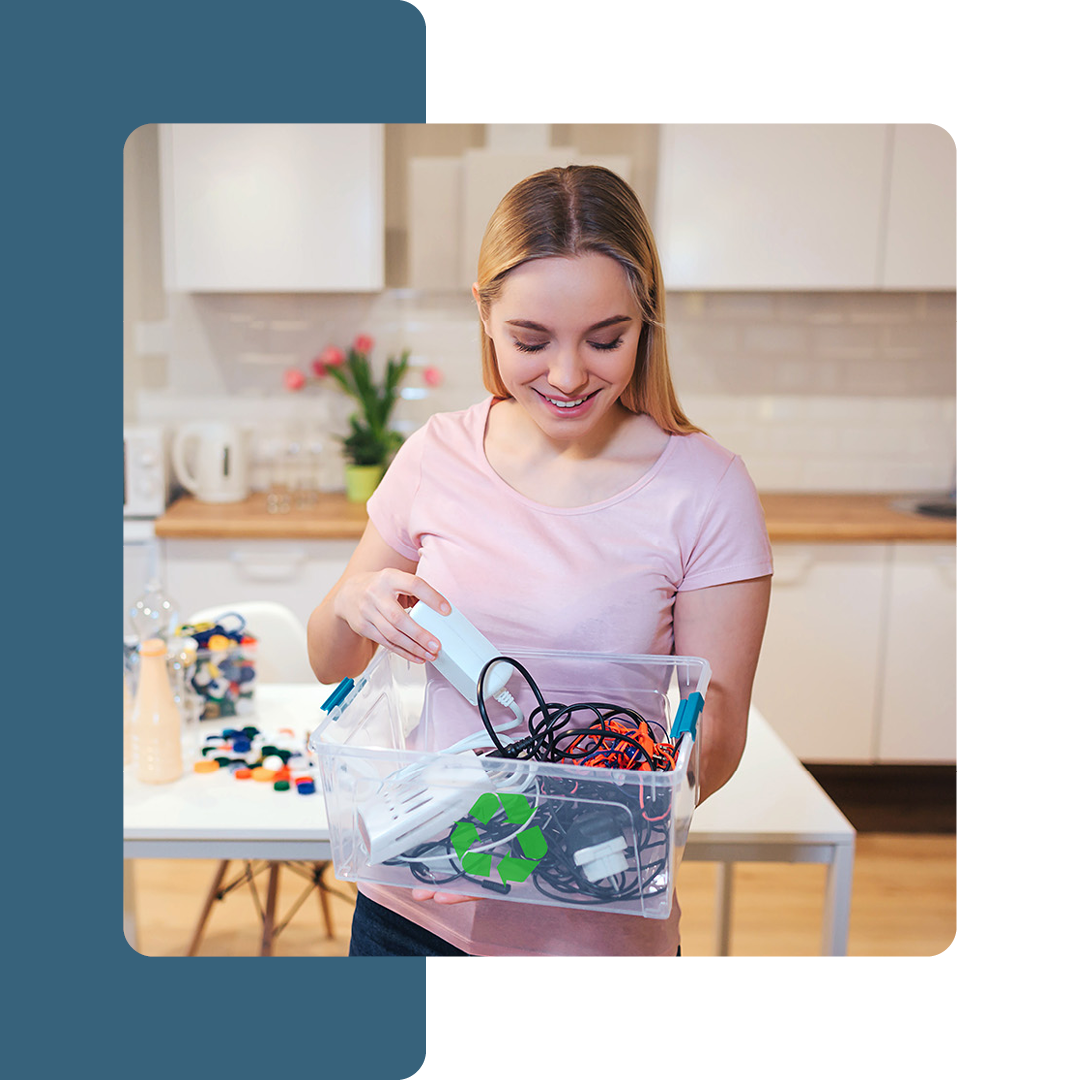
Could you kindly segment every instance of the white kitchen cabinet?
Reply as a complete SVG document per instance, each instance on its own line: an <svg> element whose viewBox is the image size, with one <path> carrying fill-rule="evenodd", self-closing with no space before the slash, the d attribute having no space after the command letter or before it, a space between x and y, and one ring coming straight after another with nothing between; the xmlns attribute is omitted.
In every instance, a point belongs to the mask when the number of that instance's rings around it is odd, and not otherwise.
<svg viewBox="0 0 1080 1080"><path fill-rule="evenodd" d="M343 292L380 290L384 283L384 184L382 124L176 124L161 126L160 151L164 277L166 290L200 292Z"/></svg>
<svg viewBox="0 0 1080 1080"><path fill-rule="evenodd" d="M341 574L357 543L351 540L192 540L167 538L162 541L164 587L184 618L193 612L219 604L255 600L277 601L289 608L304 623Z"/></svg>
<svg viewBox="0 0 1080 1080"><path fill-rule="evenodd" d="M802 544L778 543L774 545L774 572L769 615L754 690L754 702L792 751L805 762L869 763L873 758L876 683L889 546L877 544Z"/></svg>
<svg viewBox="0 0 1080 1080"><path fill-rule="evenodd" d="M866 287L874 280L884 182L886 125L665 125L661 128L655 224L666 287L676 289L841 289Z"/></svg>
<svg viewBox="0 0 1080 1080"><path fill-rule="evenodd" d="M654 225L667 287L673 290L955 288L955 156L949 136L934 125L661 125Z"/></svg>
<svg viewBox="0 0 1080 1080"><path fill-rule="evenodd" d="M884 762L952 763L956 758L956 545L895 545L892 557L885 626L879 731L875 759Z"/></svg>
<svg viewBox="0 0 1080 1080"><path fill-rule="evenodd" d="M955 289L956 283L956 149L951 137L944 129L934 125L890 125L891 159L881 286L890 289Z"/></svg>
<svg viewBox="0 0 1080 1080"><path fill-rule="evenodd" d="M775 543L771 605L753 695L755 704L800 760L813 763L955 763L955 544L910 543L880 544Z"/></svg>

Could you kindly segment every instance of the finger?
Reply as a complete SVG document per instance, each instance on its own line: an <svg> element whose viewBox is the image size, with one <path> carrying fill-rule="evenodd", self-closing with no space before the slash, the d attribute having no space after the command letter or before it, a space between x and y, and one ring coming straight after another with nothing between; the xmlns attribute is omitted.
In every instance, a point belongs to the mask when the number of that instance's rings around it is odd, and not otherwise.
<svg viewBox="0 0 1080 1080"><path fill-rule="evenodd" d="M424 889L414 888L412 892L412 899L419 901L433 901L440 904L454 904L466 902L474 902L480 898Z"/></svg>
<svg viewBox="0 0 1080 1080"><path fill-rule="evenodd" d="M391 613L386 616L387 620L393 631L407 639L411 643L403 646L414 650L418 649L425 654L424 660L435 659L442 645L433 634L412 619L405 610L396 605Z"/></svg>
<svg viewBox="0 0 1080 1080"><path fill-rule="evenodd" d="M421 640L415 640L379 612L371 620L372 626L381 639L380 643L385 645L389 650L413 662L422 664L434 659L437 654L437 641L410 620L407 621L415 627ZM428 642L434 643L434 648L428 647Z"/></svg>
<svg viewBox="0 0 1080 1080"><path fill-rule="evenodd" d="M451 606L446 598L421 577L400 570L397 582L399 594L421 601L434 611L447 616L451 611ZM410 603L404 606L409 607L414 606Z"/></svg>

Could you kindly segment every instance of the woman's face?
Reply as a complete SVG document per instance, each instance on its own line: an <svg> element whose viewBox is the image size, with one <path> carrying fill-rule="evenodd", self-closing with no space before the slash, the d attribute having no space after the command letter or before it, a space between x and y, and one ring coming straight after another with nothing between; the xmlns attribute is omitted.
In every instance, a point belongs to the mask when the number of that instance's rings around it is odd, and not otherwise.
<svg viewBox="0 0 1080 1080"><path fill-rule="evenodd" d="M608 256L592 253L578 257L547 257L523 263L508 274L499 297L492 304L483 325L494 346L500 376L510 393L545 434L558 441L574 441L615 422L618 401L633 375L642 323L635 298L623 268Z"/></svg>

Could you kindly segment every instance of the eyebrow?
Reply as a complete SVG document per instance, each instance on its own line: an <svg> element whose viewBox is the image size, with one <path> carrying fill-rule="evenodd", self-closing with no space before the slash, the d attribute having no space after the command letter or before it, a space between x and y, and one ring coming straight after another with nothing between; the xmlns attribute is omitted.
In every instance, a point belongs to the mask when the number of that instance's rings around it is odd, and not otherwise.
<svg viewBox="0 0 1080 1080"><path fill-rule="evenodd" d="M630 316L616 315L595 324L588 328L586 332L590 333L614 325L632 321ZM546 333L552 332L542 325L530 320L514 320L507 320L507 324L521 328Z"/></svg>

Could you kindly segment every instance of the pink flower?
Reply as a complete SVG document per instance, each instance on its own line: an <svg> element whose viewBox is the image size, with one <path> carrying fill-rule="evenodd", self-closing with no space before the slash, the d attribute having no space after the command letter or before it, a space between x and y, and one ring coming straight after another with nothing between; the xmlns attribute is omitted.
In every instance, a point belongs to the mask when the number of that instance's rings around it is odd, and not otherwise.
<svg viewBox="0 0 1080 1080"><path fill-rule="evenodd" d="M291 391L298 391L302 389L306 382L306 377L303 372L295 368L290 368L284 374L284 384L286 388Z"/></svg>
<svg viewBox="0 0 1080 1080"><path fill-rule="evenodd" d="M353 344L354 349L359 353L366 354L370 352L373 347L373 340L369 335L360 334L355 337Z"/></svg>
<svg viewBox="0 0 1080 1080"><path fill-rule="evenodd" d="M332 367L341 366L345 360L344 354L341 350L334 346L327 346L322 352L316 362L320 362L327 367Z"/></svg>
<svg viewBox="0 0 1080 1080"><path fill-rule="evenodd" d="M312 361L312 369L313 375L317 378L324 378L327 372L327 365L321 358L317 358Z"/></svg>
<svg viewBox="0 0 1080 1080"><path fill-rule="evenodd" d="M443 373L438 367L430 366L425 368L422 374L425 383L432 388L440 386L443 381Z"/></svg>

